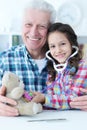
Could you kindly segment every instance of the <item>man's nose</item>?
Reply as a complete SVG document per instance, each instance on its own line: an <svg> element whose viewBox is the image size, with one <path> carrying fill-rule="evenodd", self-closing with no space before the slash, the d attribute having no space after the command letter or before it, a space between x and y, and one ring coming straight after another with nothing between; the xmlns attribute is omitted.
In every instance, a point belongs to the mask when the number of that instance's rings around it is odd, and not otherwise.
<svg viewBox="0 0 87 130"><path fill-rule="evenodd" d="M38 30L36 26L32 26L31 30L30 31L30 32L32 36L36 36L38 34Z"/></svg>

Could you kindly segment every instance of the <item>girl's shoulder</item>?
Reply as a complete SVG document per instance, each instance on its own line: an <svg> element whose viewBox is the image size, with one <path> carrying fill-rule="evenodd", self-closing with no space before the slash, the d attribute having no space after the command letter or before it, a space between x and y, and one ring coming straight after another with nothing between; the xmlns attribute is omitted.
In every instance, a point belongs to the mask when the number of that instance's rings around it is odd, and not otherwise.
<svg viewBox="0 0 87 130"><path fill-rule="evenodd" d="M79 68L87 68L87 59L85 58L79 61Z"/></svg>

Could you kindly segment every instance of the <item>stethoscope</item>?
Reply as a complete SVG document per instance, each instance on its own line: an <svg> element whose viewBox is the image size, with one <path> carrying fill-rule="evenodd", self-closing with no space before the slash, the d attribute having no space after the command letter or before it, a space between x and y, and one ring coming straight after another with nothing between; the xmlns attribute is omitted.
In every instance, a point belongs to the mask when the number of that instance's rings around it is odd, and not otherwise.
<svg viewBox="0 0 87 130"><path fill-rule="evenodd" d="M75 51L74 53L70 55L70 57L69 56L65 63L61 64L56 64L54 60L53 61L52 57L49 56L50 52L50 50L46 52L46 58L47 58L53 62L54 69L58 72L58 73L63 71L63 69L64 71L66 67L70 58L75 56L78 52L79 50L80 49L76 46L72 46L73 49L74 47Z"/></svg>
<svg viewBox="0 0 87 130"><path fill-rule="evenodd" d="M61 74L64 74L62 73L64 69L65 70L67 66L68 62L69 59L74 56L78 53L79 49L77 46L73 46L71 47L75 49L74 53L69 56L71 57L68 57L68 58L64 64L56 64L54 60L49 56L50 52L50 50L46 52L46 57L53 62L54 69L58 72L58 77L52 84L45 87L42 91L43 94L47 89L48 89L53 87L56 81L60 79ZM75 68L74 67L74 69L75 69Z"/></svg>

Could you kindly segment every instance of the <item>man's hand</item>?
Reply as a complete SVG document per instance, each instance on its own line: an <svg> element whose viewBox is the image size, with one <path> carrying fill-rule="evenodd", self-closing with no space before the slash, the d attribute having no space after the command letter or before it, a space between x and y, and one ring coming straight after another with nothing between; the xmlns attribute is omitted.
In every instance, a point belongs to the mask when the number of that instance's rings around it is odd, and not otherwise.
<svg viewBox="0 0 87 130"><path fill-rule="evenodd" d="M17 105L16 101L13 100L6 97L5 98L6 88L4 87L0 87L0 116L18 116L19 114L17 109L13 107L11 107Z"/></svg>
<svg viewBox="0 0 87 130"><path fill-rule="evenodd" d="M0 95L6 95L6 87L2 86L4 87L0 87Z"/></svg>
<svg viewBox="0 0 87 130"><path fill-rule="evenodd" d="M82 89L79 90L85 94L85 95L74 98L70 103L70 107L73 108L80 109L86 111L87 111L87 89L80 88Z"/></svg>

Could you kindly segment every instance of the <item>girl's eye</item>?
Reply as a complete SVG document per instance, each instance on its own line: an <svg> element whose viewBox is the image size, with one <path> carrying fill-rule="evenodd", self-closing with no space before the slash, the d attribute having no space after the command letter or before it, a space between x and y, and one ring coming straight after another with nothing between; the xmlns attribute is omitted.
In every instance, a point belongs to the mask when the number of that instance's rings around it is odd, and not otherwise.
<svg viewBox="0 0 87 130"><path fill-rule="evenodd" d="M50 45L49 48L55 48L55 45Z"/></svg>
<svg viewBox="0 0 87 130"><path fill-rule="evenodd" d="M66 45L66 43L61 43L61 45Z"/></svg>

